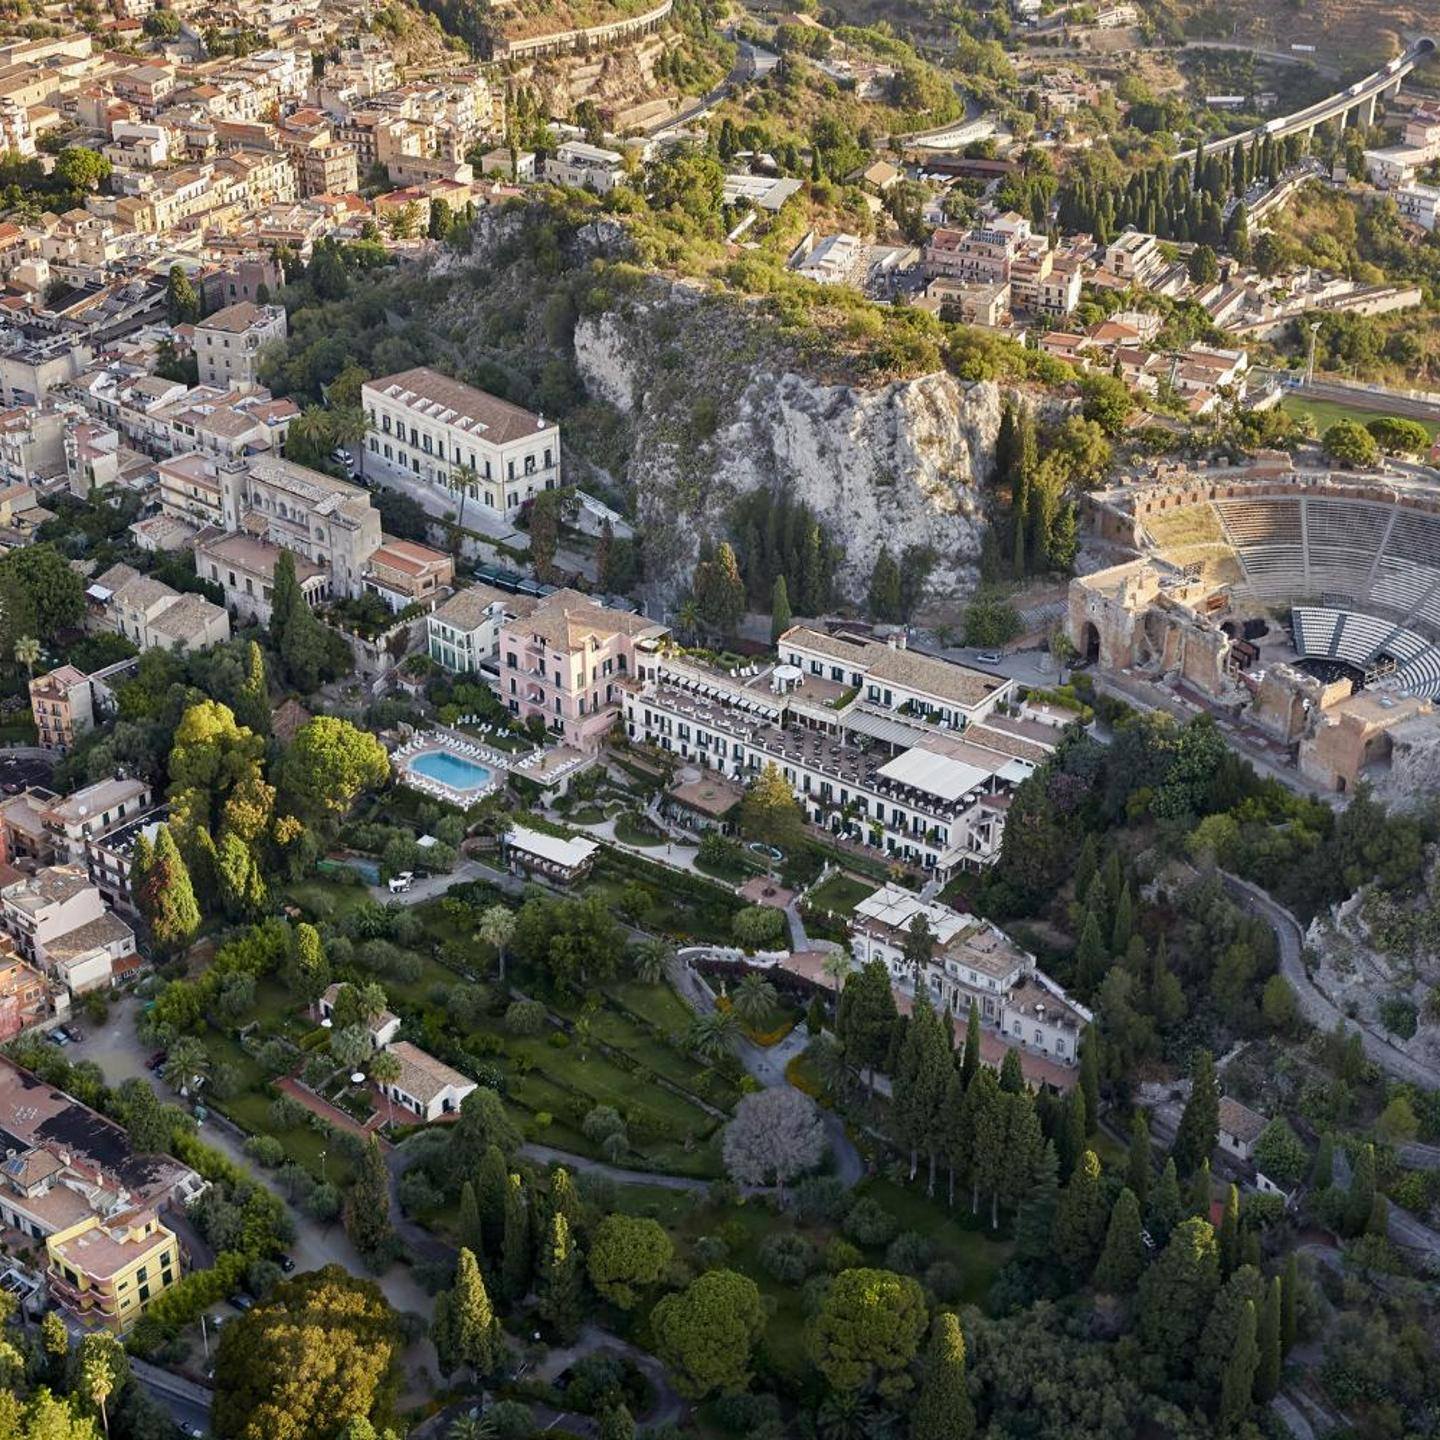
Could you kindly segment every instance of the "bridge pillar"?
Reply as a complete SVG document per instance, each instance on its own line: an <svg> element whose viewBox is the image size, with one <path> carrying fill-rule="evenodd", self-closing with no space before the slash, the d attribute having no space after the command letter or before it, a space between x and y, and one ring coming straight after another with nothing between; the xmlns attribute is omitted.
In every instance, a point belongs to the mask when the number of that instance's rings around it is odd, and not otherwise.
<svg viewBox="0 0 1440 1440"><path fill-rule="evenodd" d="M1366 122L1368 126L1373 126L1375 122L1377 103L1377 97L1372 95L1369 101L1367 113L1368 117Z"/></svg>

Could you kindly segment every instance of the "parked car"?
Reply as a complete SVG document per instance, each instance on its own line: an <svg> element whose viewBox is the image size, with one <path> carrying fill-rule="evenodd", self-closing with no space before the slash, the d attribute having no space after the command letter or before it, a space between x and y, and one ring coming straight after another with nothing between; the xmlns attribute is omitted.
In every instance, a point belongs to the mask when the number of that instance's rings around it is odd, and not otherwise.
<svg viewBox="0 0 1440 1440"><path fill-rule="evenodd" d="M977 662L985 664L1000 664L1003 658L1001 652L993 651L978 651L976 655Z"/></svg>
<svg viewBox="0 0 1440 1440"><path fill-rule="evenodd" d="M406 871L389 878L388 885L389 892L393 894L408 891L415 877L413 872Z"/></svg>
<svg viewBox="0 0 1440 1440"><path fill-rule="evenodd" d="M284 1273L288 1274L293 1272L296 1267L294 1259L289 1254L282 1254L277 1257L277 1262Z"/></svg>
<svg viewBox="0 0 1440 1440"><path fill-rule="evenodd" d="M62 1029L56 1029L49 1032L47 1039L58 1047L63 1047L69 1044L69 1038Z"/></svg>
<svg viewBox="0 0 1440 1440"><path fill-rule="evenodd" d="M243 1312L252 1309L256 1303L253 1297L242 1292L230 1297L230 1302L237 1309Z"/></svg>
<svg viewBox="0 0 1440 1440"><path fill-rule="evenodd" d="M164 1065L168 1057L166 1050L160 1050L153 1053L146 1062L146 1069L152 1072L158 1072Z"/></svg>
<svg viewBox="0 0 1440 1440"><path fill-rule="evenodd" d="M68 1027L67 1032L71 1040L76 1043L81 1043L85 1038L85 1034L79 1027L72 1024Z"/></svg>

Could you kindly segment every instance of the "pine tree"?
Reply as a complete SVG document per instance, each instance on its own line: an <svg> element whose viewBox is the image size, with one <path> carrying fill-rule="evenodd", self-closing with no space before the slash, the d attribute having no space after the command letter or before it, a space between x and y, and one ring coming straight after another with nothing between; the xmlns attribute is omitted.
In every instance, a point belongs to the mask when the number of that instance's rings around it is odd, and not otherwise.
<svg viewBox="0 0 1440 1440"><path fill-rule="evenodd" d="M1136 1285L1144 1268L1145 1252L1141 1232L1141 1214L1138 1199L1128 1186L1121 1191L1112 1209L1103 1250L1095 1271L1094 1282L1097 1289L1111 1294L1122 1295L1130 1293Z"/></svg>
<svg viewBox="0 0 1440 1440"><path fill-rule="evenodd" d="M1093 1025L1086 1027L1081 1036L1081 1056L1079 1088L1085 1103L1086 1136L1095 1134L1099 1125L1100 1092L1099 1036Z"/></svg>
<svg viewBox="0 0 1440 1440"><path fill-rule="evenodd" d="M541 1246L538 1265L538 1311L561 1343L569 1343L577 1332L583 1319L582 1292L583 1279L580 1267L580 1258L565 1214L555 1213L551 1217Z"/></svg>
<svg viewBox="0 0 1440 1440"><path fill-rule="evenodd" d="M1266 1404L1278 1393L1282 1374L1282 1298L1283 1284L1280 1276L1274 1276L1268 1285L1258 1323L1257 1342L1259 1357L1255 1378L1254 1398L1258 1403Z"/></svg>
<svg viewBox="0 0 1440 1440"><path fill-rule="evenodd" d="M981 1065L981 1029L978 1008L973 1000L968 1010L966 1034L960 1069L962 1084L967 1091Z"/></svg>
<svg viewBox="0 0 1440 1440"><path fill-rule="evenodd" d="M1375 1148L1373 1144L1364 1144L1356 1157L1344 1210L1344 1219L1347 1233L1352 1236L1364 1234L1370 1226L1377 1193Z"/></svg>
<svg viewBox="0 0 1440 1440"><path fill-rule="evenodd" d="M475 1183L475 1188L484 1242L483 1256L491 1268L498 1266L502 1253L506 1211L506 1199L509 1189L509 1170L503 1154L497 1146L489 1145L483 1154Z"/></svg>
<svg viewBox="0 0 1440 1440"><path fill-rule="evenodd" d="M1222 1376L1219 1422L1226 1431L1238 1426L1250 1411L1259 1358L1256 1336L1257 1320L1254 1302L1247 1300L1244 1304L1234 1341L1230 1360Z"/></svg>
<svg viewBox="0 0 1440 1440"><path fill-rule="evenodd" d="M1127 1172L1127 1185L1134 1192L1143 1213L1148 1201L1152 1170L1150 1131L1145 1112L1137 1108L1132 1117Z"/></svg>
<svg viewBox="0 0 1440 1440"><path fill-rule="evenodd" d="M1238 1186L1232 1183L1229 1187L1218 1234L1218 1252L1222 1277L1227 1277L1236 1270L1240 1262L1240 1214L1241 1204Z"/></svg>
<svg viewBox="0 0 1440 1440"><path fill-rule="evenodd" d="M1018 1209L1014 1226L1016 1258L1037 1262L1047 1260L1052 1252L1052 1235L1060 1192L1058 1160L1053 1142L1047 1140L1043 1144L1033 1170L1031 1184Z"/></svg>
<svg viewBox="0 0 1440 1440"><path fill-rule="evenodd" d="M1215 1147L1218 1137L1219 1097L1215 1078L1213 1058L1208 1050L1201 1049L1196 1051L1192 1064L1192 1089L1180 1122L1172 1152L1181 1175L1189 1175L1203 1162L1207 1162Z"/></svg>
<svg viewBox="0 0 1440 1440"><path fill-rule="evenodd" d="M505 1196L500 1283L502 1295L512 1304L522 1300L528 1289L533 1269L529 1206L521 1177L515 1173L507 1176L507 1187Z"/></svg>
<svg viewBox="0 0 1440 1440"><path fill-rule="evenodd" d="M460 1366L469 1367L477 1378L488 1376L495 1369L501 1354L500 1329L475 1254L463 1247L459 1253L454 1287L449 1293L446 1321L451 1352Z"/></svg>
<svg viewBox="0 0 1440 1440"><path fill-rule="evenodd" d="M474 1185L467 1179L462 1184L456 1230L457 1237L461 1246L469 1249L478 1256L485 1253L483 1228Z"/></svg>
<svg viewBox="0 0 1440 1440"><path fill-rule="evenodd" d="M1139 1331L1147 1351L1161 1359L1174 1374L1187 1373L1193 1368L1195 1349L1208 1318L1219 1281L1214 1231L1207 1221L1192 1218L1180 1221L1156 1262L1145 1271L1139 1284Z"/></svg>
<svg viewBox="0 0 1440 1440"><path fill-rule="evenodd" d="M1184 1217L1184 1210L1174 1158L1168 1156L1161 1176L1152 1193L1148 1214L1148 1226L1157 1246L1163 1247Z"/></svg>
<svg viewBox="0 0 1440 1440"><path fill-rule="evenodd" d="M773 645L792 626L793 621L785 575L781 574L776 576L772 589L771 606L771 640Z"/></svg>
<svg viewBox="0 0 1440 1440"><path fill-rule="evenodd" d="M1288 1354L1298 1337L1298 1258L1293 1251L1288 1255L1281 1279L1281 1344L1282 1354Z"/></svg>
<svg viewBox="0 0 1440 1440"><path fill-rule="evenodd" d="M1106 1225L1106 1215L1100 1183L1101 1177L1099 1161L1093 1150L1085 1149L1060 1198L1055 1220L1054 1247L1057 1255L1076 1277L1088 1275L1094 1266Z"/></svg>
<svg viewBox="0 0 1440 1440"><path fill-rule="evenodd" d="M201 917L189 874L168 825L162 823L157 829L153 852L145 866L144 879L135 897L137 906L147 923L153 943L165 954L174 955L185 949L198 933Z"/></svg>
<svg viewBox="0 0 1440 1440"><path fill-rule="evenodd" d="M911 1417L911 1440L967 1440L975 1433L975 1416L967 1385L965 1344L958 1317L950 1312L942 1312L935 1317L925 1359L923 1380Z"/></svg>

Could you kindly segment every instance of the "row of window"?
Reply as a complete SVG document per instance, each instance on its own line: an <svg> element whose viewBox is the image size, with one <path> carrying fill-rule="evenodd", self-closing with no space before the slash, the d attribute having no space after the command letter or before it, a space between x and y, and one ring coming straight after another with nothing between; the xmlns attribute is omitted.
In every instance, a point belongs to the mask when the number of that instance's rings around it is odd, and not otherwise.
<svg viewBox="0 0 1440 1440"><path fill-rule="evenodd" d="M443 461L447 459L444 437L433 438L428 432L422 432L413 424L408 427L408 443L411 448L436 457ZM487 481L492 478L491 462L488 458L479 464L475 450L468 451L468 460L457 441L451 461L458 466L466 466ZM551 470L554 465L554 450L548 446L543 449L542 457L532 454L523 457L523 475L534 475L538 469ZM392 431L391 417L385 414L381 418L380 433L384 435L394 434L401 444L407 443L407 428L403 421L397 421ZM507 479L514 480L517 476L516 460L512 457L507 463ZM373 409L369 414L369 425L374 429L376 420Z"/></svg>

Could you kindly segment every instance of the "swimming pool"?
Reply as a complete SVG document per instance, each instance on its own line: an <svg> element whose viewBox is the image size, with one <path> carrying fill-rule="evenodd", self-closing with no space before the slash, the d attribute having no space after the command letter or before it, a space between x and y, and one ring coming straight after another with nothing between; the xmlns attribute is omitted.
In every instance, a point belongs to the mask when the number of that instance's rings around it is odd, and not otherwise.
<svg viewBox="0 0 1440 1440"><path fill-rule="evenodd" d="M409 769L415 773L460 792L478 789L489 783L492 777L492 770L473 760L444 750L433 750L421 753L409 760Z"/></svg>

